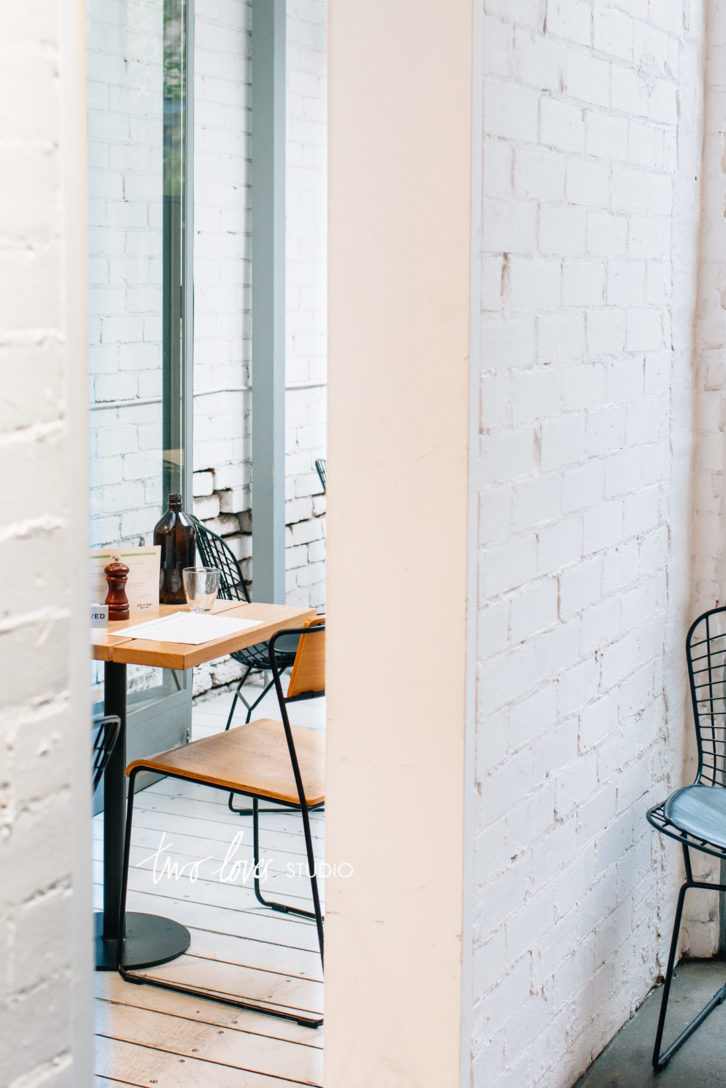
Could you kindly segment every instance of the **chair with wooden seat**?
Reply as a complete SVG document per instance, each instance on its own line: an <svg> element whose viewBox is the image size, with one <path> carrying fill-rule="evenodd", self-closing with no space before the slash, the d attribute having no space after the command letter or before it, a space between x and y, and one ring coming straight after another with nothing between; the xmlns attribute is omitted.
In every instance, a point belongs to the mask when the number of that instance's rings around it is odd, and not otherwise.
<svg viewBox="0 0 726 1088"><path fill-rule="evenodd" d="M679 842L683 851L686 879L679 891L652 1061L656 1073L663 1070L675 1054L712 1011L726 1000L726 985L722 986L666 1049L661 1052L661 1046L678 948L679 934L686 891L693 889L726 892L726 884L693 879L691 850L720 859L722 872L726 856L726 607L720 607L708 611L694 621L686 636L686 653L698 752L698 769L694 783L678 789L665 800L648 810L647 819L661 833Z"/></svg>
<svg viewBox="0 0 726 1088"><path fill-rule="evenodd" d="M129 779L121 903L121 924L125 922L136 775L148 772L184 780L253 799L253 835L254 891L258 902L274 910L315 919L321 962L323 957L323 919L312 842L310 811L324 802L324 734L290 725L288 704L319 697L325 694L325 626L321 620L311 620L302 628L277 633L270 641L270 661L282 720L260 719L151 757L134 761L125 769ZM301 813L313 910L263 898L260 883L259 799ZM305 1026L318 1027L323 1017L305 1015L210 991L129 971L121 963L119 970L125 980L150 984L295 1021ZM283 636L292 634L299 640L287 691L283 693L277 647Z"/></svg>

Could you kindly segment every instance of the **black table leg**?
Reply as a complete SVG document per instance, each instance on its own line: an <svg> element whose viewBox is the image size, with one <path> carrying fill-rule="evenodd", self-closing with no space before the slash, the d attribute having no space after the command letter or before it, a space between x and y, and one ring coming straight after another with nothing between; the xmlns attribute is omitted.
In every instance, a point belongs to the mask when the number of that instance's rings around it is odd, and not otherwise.
<svg viewBox="0 0 726 1088"><path fill-rule="evenodd" d="M119 943L120 908L126 800L126 699L127 669L125 664L105 662L105 713L119 715L121 726L118 739L104 774L104 911L96 915L96 968L100 970L118 970L119 950L122 946L124 965L130 969L153 966L170 961L185 952L190 942L190 932L179 923L154 915L129 912L126 917L126 929L123 940Z"/></svg>

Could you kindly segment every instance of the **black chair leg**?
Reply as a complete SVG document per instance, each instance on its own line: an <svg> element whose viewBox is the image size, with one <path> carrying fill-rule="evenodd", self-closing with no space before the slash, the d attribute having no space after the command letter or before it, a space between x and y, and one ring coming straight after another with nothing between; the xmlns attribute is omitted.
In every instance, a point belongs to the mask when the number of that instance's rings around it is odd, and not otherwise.
<svg viewBox="0 0 726 1088"><path fill-rule="evenodd" d="M664 982L662 999L652 1061L655 1072L660 1073L668 1064L674 1055L716 1007L726 1001L726 985L721 988L698 1014L682 1031L671 1045L661 1052L661 1047L671 986L674 974L679 935L686 892L691 888L699 888L711 891L725 891L726 886L697 882L689 879L681 887L679 892L666 974ZM687 872L690 877L690 865L687 861Z"/></svg>
<svg viewBox="0 0 726 1088"><path fill-rule="evenodd" d="M266 686L263 691L253 703L249 704L241 693L241 689L252 670L248 669L245 675L239 684L225 729L229 730L238 696L247 709L245 724L249 724L252 713L256 707L268 693L274 684L273 678ZM244 816L253 815L253 808L236 808L233 803L234 793L230 793L228 797L228 809L237 815ZM286 811L278 806L272 806L261 810L265 812L271 812Z"/></svg>
<svg viewBox="0 0 726 1088"><path fill-rule="evenodd" d="M247 706L246 700L245 700L241 693L242 688L246 682L253 669L249 666L238 684L234 697L225 728L225 732L229 730L232 722L237 701L239 699Z"/></svg>
<svg viewBox="0 0 726 1088"><path fill-rule="evenodd" d="M145 975L137 976L127 970L120 957L119 972L124 981L138 985L148 984L158 988L215 1001L237 1008L260 1013L293 1022L305 1027L316 1028L322 1025L324 1018L317 1016L308 1016L298 1013L288 1012L261 1004L216 993L210 990L202 990L179 983L160 979ZM127 808L127 819L125 833L123 874L122 879L119 932L124 933L129 870L134 791L135 772L131 772Z"/></svg>
<svg viewBox="0 0 726 1088"><path fill-rule="evenodd" d="M133 811L135 791L135 780L136 776L133 771L129 778L128 784L127 807L124 843L122 879L120 902L120 914L118 930L120 942L126 934L126 910L129 874ZM123 955L120 951L119 958L119 971L124 980L133 982L138 981L127 974L123 959Z"/></svg>
<svg viewBox="0 0 726 1088"><path fill-rule="evenodd" d="M260 904L279 912L293 914L308 918L315 919L318 930L319 943L322 941L322 917L314 868L314 859L312 845L312 838L308 813L304 808L300 810L303 818L303 822L309 871L311 875L311 881L314 885L313 897L314 911L279 902L266 899L262 894L259 876L261 859L260 855L259 832L259 806L257 798L253 798L253 879L255 896ZM286 809L282 811L297 811Z"/></svg>

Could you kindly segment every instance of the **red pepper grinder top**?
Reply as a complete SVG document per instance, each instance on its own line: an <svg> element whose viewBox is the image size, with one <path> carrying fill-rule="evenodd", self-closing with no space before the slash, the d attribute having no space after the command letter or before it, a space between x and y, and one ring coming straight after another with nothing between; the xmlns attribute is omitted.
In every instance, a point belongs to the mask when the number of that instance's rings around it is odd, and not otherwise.
<svg viewBox="0 0 726 1088"><path fill-rule="evenodd" d="M116 621L128 619L130 614L129 605L125 590L130 568L121 561L116 555L104 569L108 588L108 592L105 602L109 607L109 621Z"/></svg>

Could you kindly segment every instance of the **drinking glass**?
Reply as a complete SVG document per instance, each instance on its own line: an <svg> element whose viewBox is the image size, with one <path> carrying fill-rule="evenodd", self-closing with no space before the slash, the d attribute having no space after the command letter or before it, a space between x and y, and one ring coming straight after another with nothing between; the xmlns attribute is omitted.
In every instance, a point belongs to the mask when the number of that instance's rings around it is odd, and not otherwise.
<svg viewBox="0 0 726 1088"><path fill-rule="evenodd" d="M214 567L185 567L182 574L184 589L189 607L191 612L205 612L211 609L217 597L220 581L220 571Z"/></svg>

